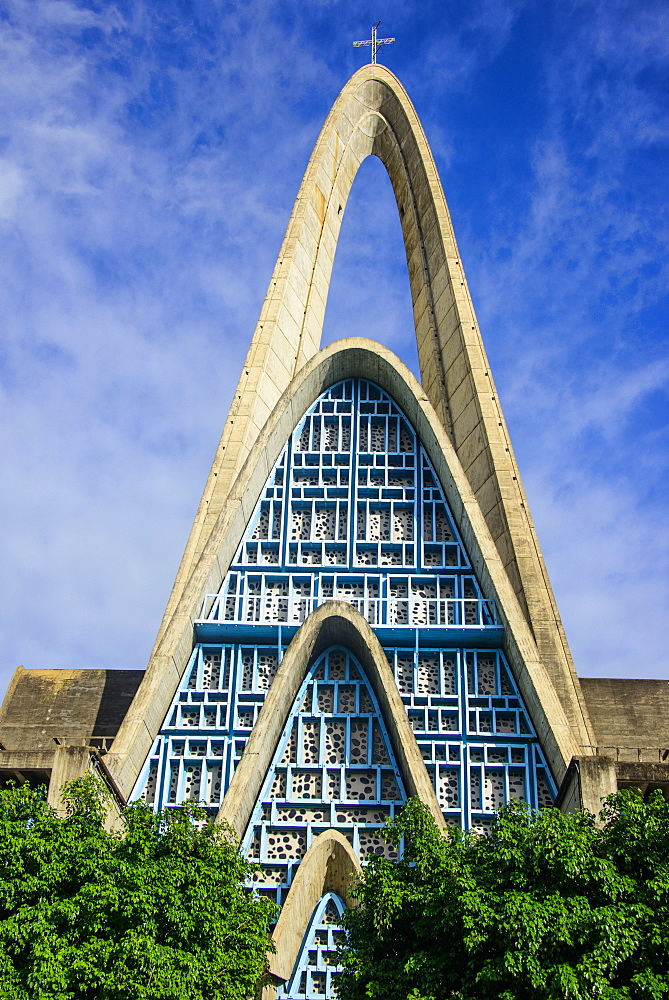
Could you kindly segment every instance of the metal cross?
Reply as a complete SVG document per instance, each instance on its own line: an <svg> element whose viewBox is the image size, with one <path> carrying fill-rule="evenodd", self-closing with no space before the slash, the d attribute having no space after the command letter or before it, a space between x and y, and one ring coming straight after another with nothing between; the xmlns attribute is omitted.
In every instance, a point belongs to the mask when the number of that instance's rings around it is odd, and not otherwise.
<svg viewBox="0 0 669 1000"><path fill-rule="evenodd" d="M372 25L370 40L358 41L353 42L353 47L371 46L372 52L372 56L371 60L372 64L377 64L377 48L382 45L394 44L396 38L385 38L381 39L377 38L377 30L382 22L380 21Z"/></svg>

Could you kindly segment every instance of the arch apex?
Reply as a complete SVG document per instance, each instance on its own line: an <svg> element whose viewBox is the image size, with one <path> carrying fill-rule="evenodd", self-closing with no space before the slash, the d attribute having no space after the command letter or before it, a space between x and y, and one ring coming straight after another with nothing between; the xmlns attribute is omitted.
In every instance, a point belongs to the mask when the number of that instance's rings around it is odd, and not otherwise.
<svg viewBox="0 0 669 1000"><path fill-rule="evenodd" d="M396 74L384 64L378 63L375 64L367 63L355 70L346 82L340 92L340 96L348 87L356 87L361 83L367 82L369 80L378 80L387 84L391 84L393 88L401 91L408 96L407 92L402 83Z"/></svg>

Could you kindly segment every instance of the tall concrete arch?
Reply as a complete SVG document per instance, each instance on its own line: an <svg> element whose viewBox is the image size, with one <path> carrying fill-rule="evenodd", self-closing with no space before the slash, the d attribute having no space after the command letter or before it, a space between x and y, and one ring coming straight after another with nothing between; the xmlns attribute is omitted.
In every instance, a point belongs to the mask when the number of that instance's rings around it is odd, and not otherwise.
<svg viewBox="0 0 669 1000"><path fill-rule="evenodd" d="M318 352L335 252L348 195L360 164L368 155L378 155L388 171L400 214L411 290L422 387L449 436L477 500L577 742L586 749L595 742L484 349L443 191L425 134L408 95L396 77L382 65L367 65L353 75L338 96L322 129L303 178L253 338L160 629L154 653L186 587L240 471L276 403L298 372Z"/></svg>

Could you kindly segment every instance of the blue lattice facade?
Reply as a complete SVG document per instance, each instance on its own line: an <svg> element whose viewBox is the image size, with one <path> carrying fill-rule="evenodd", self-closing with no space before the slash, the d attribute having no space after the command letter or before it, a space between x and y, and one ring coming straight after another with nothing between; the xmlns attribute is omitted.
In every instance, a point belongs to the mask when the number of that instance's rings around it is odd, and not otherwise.
<svg viewBox="0 0 669 1000"><path fill-rule="evenodd" d="M196 642L188 668L133 793L158 806L177 807L187 800L202 801L213 814L218 810L283 656L301 624L316 607L331 599L351 602L373 627L384 649L447 823L485 832L495 810L511 798L523 798L540 807L553 802L555 786L506 659L494 602L481 591L431 461L407 418L384 390L364 379L346 379L322 394L295 428L267 482L220 593L205 598L196 627ZM283 902L302 858L316 835L333 826L347 837L361 860L389 849L380 833L385 822L407 798L376 697L362 667L347 648L334 645L313 662L295 702L244 838L244 847L261 865L256 887ZM333 962L327 946L309 946L308 935L332 935L320 926L326 903L310 924L297 968L283 996L329 996Z"/></svg>

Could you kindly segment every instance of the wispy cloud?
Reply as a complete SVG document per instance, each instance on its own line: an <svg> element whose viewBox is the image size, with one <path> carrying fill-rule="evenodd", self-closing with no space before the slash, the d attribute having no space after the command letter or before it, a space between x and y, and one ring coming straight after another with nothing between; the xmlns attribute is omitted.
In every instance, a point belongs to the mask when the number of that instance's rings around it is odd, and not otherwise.
<svg viewBox="0 0 669 1000"><path fill-rule="evenodd" d="M542 66L547 117L534 142L529 202L521 218L505 219L488 246L477 248L480 262L475 278L483 328L492 334L490 351L536 520L580 672L666 676L666 618L669 602L668 522L664 489L668 476L667 426L669 382L666 317L669 303L669 228L665 181L669 116L653 75L669 58L668 12L664 4L575 4L561 19L554 53L545 52Z"/></svg>

